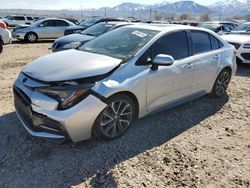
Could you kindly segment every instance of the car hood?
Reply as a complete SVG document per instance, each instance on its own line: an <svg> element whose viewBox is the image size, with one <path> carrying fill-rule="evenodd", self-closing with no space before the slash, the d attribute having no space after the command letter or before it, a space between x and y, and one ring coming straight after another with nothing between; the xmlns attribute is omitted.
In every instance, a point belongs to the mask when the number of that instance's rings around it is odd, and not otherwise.
<svg viewBox="0 0 250 188"><path fill-rule="evenodd" d="M22 71L25 74L37 80L45 82L56 82L74 80L103 75L110 72L118 66L122 61L122 60L103 55L85 52L80 51L72 49L74 50L69 50L52 54L39 58L26 66Z"/></svg>
<svg viewBox="0 0 250 188"><path fill-rule="evenodd" d="M15 30L17 30L31 27L31 25L25 24L19 24L15 26L14 29Z"/></svg>
<svg viewBox="0 0 250 188"><path fill-rule="evenodd" d="M80 34L72 34L70 35L65 36L58 38L60 39L55 40L54 43L58 43L62 44L63 42L63 44L73 42L83 42L91 40L95 38L95 36L92 36Z"/></svg>
<svg viewBox="0 0 250 188"><path fill-rule="evenodd" d="M250 35L236 34L227 34L229 35L224 35L220 37L222 38L228 42L238 43L242 44L247 42L250 41Z"/></svg>
<svg viewBox="0 0 250 188"><path fill-rule="evenodd" d="M83 26L79 26L75 25L76 26L70 26L65 29L70 30L74 30L81 29L85 29L87 28Z"/></svg>

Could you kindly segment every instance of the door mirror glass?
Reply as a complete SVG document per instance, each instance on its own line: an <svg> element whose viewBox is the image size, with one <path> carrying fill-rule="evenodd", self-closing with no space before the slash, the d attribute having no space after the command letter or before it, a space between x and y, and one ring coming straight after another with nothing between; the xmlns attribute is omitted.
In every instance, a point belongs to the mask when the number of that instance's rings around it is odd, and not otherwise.
<svg viewBox="0 0 250 188"><path fill-rule="evenodd" d="M43 23L38 26L40 27L44 27L44 24Z"/></svg>
<svg viewBox="0 0 250 188"><path fill-rule="evenodd" d="M153 59L152 64L152 70L157 70L158 68L158 66L171 66L174 62L175 61L173 57L169 55L161 54L158 55Z"/></svg>

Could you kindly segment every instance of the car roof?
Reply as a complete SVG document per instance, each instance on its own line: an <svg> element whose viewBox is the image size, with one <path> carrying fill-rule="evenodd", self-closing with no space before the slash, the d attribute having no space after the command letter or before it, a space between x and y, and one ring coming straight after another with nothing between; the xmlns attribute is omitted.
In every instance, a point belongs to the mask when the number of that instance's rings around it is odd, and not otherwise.
<svg viewBox="0 0 250 188"><path fill-rule="evenodd" d="M191 30L197 30L211 32L208 29L195 27L191 26L184 25L168 24L147 24L142 23L138 24L135 24L127 26L125 27L129 27L141 29L155 30L161 32L165 31L166 32L178 30L186 30L184 29Z"/></svg>

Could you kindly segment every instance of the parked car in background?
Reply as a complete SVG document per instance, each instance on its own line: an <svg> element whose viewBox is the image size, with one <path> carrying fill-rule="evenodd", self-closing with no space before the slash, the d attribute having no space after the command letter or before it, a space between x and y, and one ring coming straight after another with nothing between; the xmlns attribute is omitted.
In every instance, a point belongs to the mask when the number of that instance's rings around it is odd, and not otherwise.
<svg viewBox="0 0 250 188"><path fill-rule="evenodd" d="M67 20L63 19L51 18L47 18L49 19L38 20L40 21L35 22L31 25L20 25L14 28L12 34L13 37L20 40L25 40L29 42L35 42L39 39L56 39L64 35L64 32L67 27L76 25Z"/></svg>
<svg viewBox="0 0 250 188"><path fill-rule="evenodd" d="M79 20L72 18L63 18L65 19L75 24L75 25L79 25L80 24Z"/></svg>
<svg viewBox="0 0 250 188"><path fill-rule="evenodd" d="M25 67L21 72L14 85L14 102L17 114L26 130L34 136L52 139L60 143L68 139L77 142L88 139L92 136L108 139L114 139L123 135L131 125L134 120L155 112L189 101L209 93L214 97L218 98L224 95L231 79L236 70L234 47L223 40L211 31L205 29L186 26L169 26L165 27L146 24L137 24L119 28L104 34L78 48L48 55L40 58Z"/></svg>
<svg viewBox="0 0 250 188"><path fill-rule="evenodd" d="M2 21L0 19L0 54L3 50L3 45L10 43L11 43L11 33L7 28L6 24Z"/></svg>
<svg viewBox="0 0 250 188"><path fill-rule="evenodd" d="M55 40L52 46L52 51L55 52L76 48L93 39L107 32L123 26L130 25L133 23L125 22L101 22L90 27L83 31L84 32L69 35L61 37Z"/></svg>
<svg viewBox="0 0 250 188"><path fill-rule="evenodd" d="M79 33L88 28L89 27L101 22L119 21L125 21L124 19L120 18L90 18L92 19L87 19L83 22L80 23L80 25L68 27L65 31L64 35L67 35L75 33Z"/></svg>
<svg viewBox="0 0 250 188"><path fill-rule="evenodd" d="M46 18L43 17L34 17L33 19L33 23L34 22L38 21Z"/></svg>
<svg viewBox="0 0 250 188"><path fill-rule="evenodd" d="M222 36L223 39L234 46L235 46L236 50L237 50L236 53L237 62L240 63L246 63L250 64L250 35L238 34L228 34L230 35L226 35Z"/></svg>
<svg viewBox="0 0 250 188"><path fill-rule="evenodd" d="M29 24L29 25L33 23L33 18L29 16L8 16L8 17L1 19L7 26L7 27L11 27L21 24Z"/></svg>
<svg viewBox="0 0 250 188"><path fill-rule="evenodd" d="M237 27L231 31L231 33L238 34L236 33L243 34L250 34L250 22L246 22L246 23L241 24Z"/></svg>
<svg viewBox="0 0 250 188"><path fill-rule="evenodd" d="M221 35L226 34L231 32L233 28L231 26L227 25L220 24L208 23L203 23L197 26L211 30L219 35Z"/></svg>

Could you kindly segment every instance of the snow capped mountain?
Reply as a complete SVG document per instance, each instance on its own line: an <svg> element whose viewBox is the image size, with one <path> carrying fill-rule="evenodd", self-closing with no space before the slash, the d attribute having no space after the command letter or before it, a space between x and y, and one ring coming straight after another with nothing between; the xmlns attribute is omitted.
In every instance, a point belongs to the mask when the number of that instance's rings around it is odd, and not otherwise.
<svg viewBox="0 0 250 188"><path fill-rule="evenodd" d="M123 3L119 5L112 8L113 10L118 11L134 11L143 10L147 9L149 5L138 4L136 3L132 3L126 2L128 3Z"/></svg>
<svg viewBox="0 0 250 188"><path fill-rule="evenodd" d="M202 13L207 12L209 9L206 7L194 2L195 1L180 1L178 2L177 2L165 5L159 8L161 10L167 11L170 12L187 13L199 14Z"/></svg>
<svg viewBox="0 0 250 188"><path fill-rule="evenodd" d="M199 14L208 11L208 8L192 1L182 1L171 3L168 1L163 1L162 3L158 3L153 5L148 5L133 3L123 3L119 5L112 8L115 11L133 11L148 10L151 8L155 10L172 12L179 13L190 13Z"/></svg>
<svg viewBox="0 0 250 188"><path fill-rule="evenodd" d="M224 1L220 1L208 7L212 10L212 11L216 13L217 12L221 14L232 15L232 14L235 15L239 14L240 15L245 15L250 13L250 0L222 0Z"/></svg>

